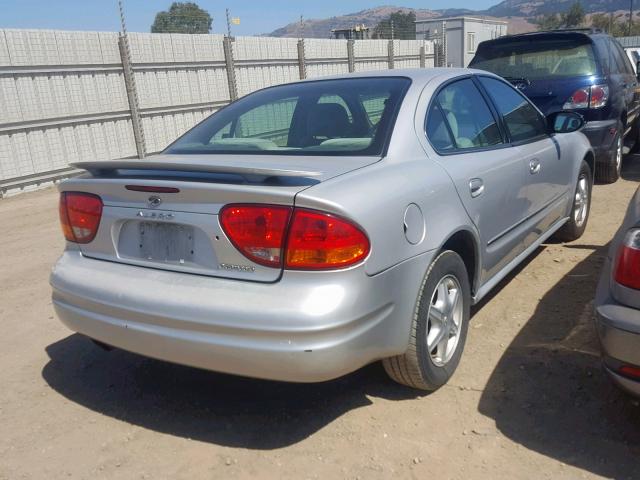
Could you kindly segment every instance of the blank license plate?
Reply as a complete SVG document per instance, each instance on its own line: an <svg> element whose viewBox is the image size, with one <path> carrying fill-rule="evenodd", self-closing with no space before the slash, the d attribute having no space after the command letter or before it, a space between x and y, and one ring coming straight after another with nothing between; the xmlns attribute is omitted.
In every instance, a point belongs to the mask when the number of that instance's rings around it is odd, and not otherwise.
<svg viewBox="0 0 640 480"><path fill-rule="evenodd" d="M178 225L156 222L139 222L139 245L141 257L147 260L182 264L193 261L194 253L194 231L192 227L182 225Z"/></svg>

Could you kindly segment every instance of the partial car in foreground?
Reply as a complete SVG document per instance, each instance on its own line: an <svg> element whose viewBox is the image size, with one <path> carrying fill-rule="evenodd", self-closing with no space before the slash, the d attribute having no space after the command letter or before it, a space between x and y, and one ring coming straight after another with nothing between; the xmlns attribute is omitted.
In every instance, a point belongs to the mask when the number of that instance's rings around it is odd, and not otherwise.
<svg viewBox="0 0 640 480"><path fill-rule="evenodd" d="M603 360L606 371L616 383L626 390L640 397L640 189L638 189L629 206L623 223L611 242L597 289L595 304L597 329L603 353Z"/></svg>
<svg viewBox="0 0 640 480"><path fill-rule="evenodd" d="M89 161L74 164L88 173L61 183L60 214L67 245L52 273L53 303L59 317L68 327L102 343L173 362L246 376L301 382L317 382L339 377L380 358L392 379L415 388L431 390L443 385L456 369L465 344L470 308L553 233L567 241L580 237L588 222L594 158L578 114L564 112L545 118L520 92L494 74L460 69L426 69L367 73L282 85L255 92L222 109L185 134L160 155L143 160Z"/></svg>
<svg viewBox="0 0 640 480"><path fill-rule="evenodd" d="M596 155L596 180L613 183L620 177L625 141L630 149L635 147L639 133L638 114L640 110L640 98L637 75L622 47L614 38L598 31L585 31L568 30L562 31L535 32L498 38L481 43L469 67L485 70L500 75L511 82L532 100L545 115L562 110L574 111L582 114L587 123L582 132L589 138Z"/></svg>

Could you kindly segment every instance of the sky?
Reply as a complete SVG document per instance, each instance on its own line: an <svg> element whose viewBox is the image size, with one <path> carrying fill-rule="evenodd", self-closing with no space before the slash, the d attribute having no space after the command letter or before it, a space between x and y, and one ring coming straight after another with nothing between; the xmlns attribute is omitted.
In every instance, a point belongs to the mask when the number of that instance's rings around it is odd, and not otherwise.
<svg viewBox="0 0 640 480"><path fill-rule="evenodd" d="M289 23L299 20L301 14L307 19L324 18L356 12L365 9L388 4L407 7L435 9L454 8L485 9L497 3L501 0L382 0L378 2L370 0L230 0L223 2L216 0L192 0L210 13L214 18L213 33L222 33L226 30L225 7L230 8L232 17L240 17L241 24L233 27L233 35L252 35L270 32ZM116 0L0 0L0 28L25 28L79 30L119 31L119 17ZM172 0L124 0L128 31L148 32L157 12L168 9Z"/></svg>

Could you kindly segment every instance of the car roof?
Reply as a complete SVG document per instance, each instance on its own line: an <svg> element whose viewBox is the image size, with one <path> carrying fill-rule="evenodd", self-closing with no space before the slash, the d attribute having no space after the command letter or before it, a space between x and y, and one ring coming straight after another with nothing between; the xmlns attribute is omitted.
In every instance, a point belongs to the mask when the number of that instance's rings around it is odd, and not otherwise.
<svg viewBox="0 0 640 480"><path fill-rule="evenodd" d="M367 71L328 76L318 77L302 80L299 82L309 82L325 80L362 78L383 77L387 78L394 77L410 78L413 84L425 84L435 78L439 78L442 81L464 75L479 74L497 76L489 72L481 70L465 68L436 67L434 68L424 68L402 69Z"/></svg>
<svg viewBox="0 0 640 480"><path fill-rule="evenodd" d="M584 39L584 38L593 39L604 38L609 37L609 35L598 30L582 29L566 29L564 30L553 30L530 32L503 36L498 38L481 42L485 44L496 44L521 39L532 40L536 37L563 38L570 37Z"/></svg>

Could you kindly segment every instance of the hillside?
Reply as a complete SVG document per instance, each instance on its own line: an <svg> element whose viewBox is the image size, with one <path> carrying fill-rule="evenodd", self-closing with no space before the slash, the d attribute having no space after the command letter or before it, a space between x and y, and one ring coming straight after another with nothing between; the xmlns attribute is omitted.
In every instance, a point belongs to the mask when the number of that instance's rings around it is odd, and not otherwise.
<svg viewBox="0 0 640 480"><path fill-rule="evenodd" d="M360 11L355 13L323 19L309 19L304 21L304 37L329 38L331 29L340 28L347 28L357 24L363 24L373 27L396 11L408 12L414 10L417 19L435 18L443 16L476 15L495 17L509 22L509 33L520 33L535 30L535 26L531 24L528 20L544 14L561 12L567 10L575 0L505 0L485 10L474 10L457 8L440 10L414 9L386 5ZM629 0L581 0L581 4L587 13L608 12L620 10L625 11L629 8ZM294 22L272 32L268 36L285 37L300 37L300 23Z"/></svg>
<svg viewBox="0 0 640 480"><path fill-rule="evenodd" d="M399 11L405 13L413 10L415 12L417 19L424 19L438 17L440 14L431 10L423 9L412 9L403 7L387 6L381 6L345 15L322 19L310 19L304 21L304 34L306 37L325 38L329 38L331 29L342 28L348 28L357 24L365 24L371 26L375 26L381 21L389 17L390 14ZM268 34L269 36L284 37L296 37L300 35L300 26L299 22L295 22L278 29Z"/></svg>

